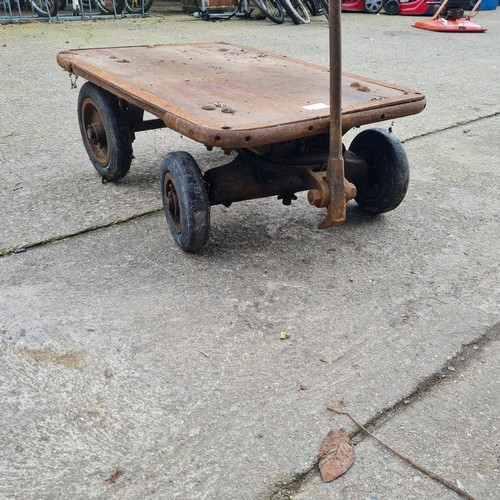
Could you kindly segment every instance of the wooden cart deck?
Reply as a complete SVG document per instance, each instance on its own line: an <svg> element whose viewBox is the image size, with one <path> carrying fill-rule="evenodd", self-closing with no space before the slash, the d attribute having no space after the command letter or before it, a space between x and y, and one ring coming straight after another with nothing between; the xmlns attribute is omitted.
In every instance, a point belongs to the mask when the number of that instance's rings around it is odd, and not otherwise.
<svg viewBox="0 0 500 500"><path fill-rule="evenodd" d="M58 53L57 62L66 70L96 84L122 99L160 118L166 126L198 142L227 149L264 145L328 132L330 116L329 101L329 68L242 46L223 43L183 44L72 50ZM344 132L353 127L418 113L425 108L425 96L415 91L343 72L342 85L342 127Z"/></svg>

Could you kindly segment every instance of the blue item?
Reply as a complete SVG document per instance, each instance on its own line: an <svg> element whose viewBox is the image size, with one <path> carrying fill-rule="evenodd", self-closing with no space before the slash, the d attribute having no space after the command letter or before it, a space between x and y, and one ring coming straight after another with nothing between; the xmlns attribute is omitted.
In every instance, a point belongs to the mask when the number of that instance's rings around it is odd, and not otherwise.
<svg viewBox="0 0 500 500"><path fill-rule="evenodd" d="M479 5L479 10L494 10L497 8L498 4L498 0L482 0L480 6Z"/></svg>

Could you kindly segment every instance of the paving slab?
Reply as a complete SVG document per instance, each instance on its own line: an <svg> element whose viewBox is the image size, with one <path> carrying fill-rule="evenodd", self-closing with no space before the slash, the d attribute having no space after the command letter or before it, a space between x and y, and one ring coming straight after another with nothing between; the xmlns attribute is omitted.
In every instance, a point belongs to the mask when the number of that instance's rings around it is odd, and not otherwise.
<svg viewBox="0 0 500 500"><path fill-rule="evenodd" d="M408 19L379 16L346 16L346 53L360 73L414 87L432 96L424 113L393 125L403 139L412 164L412 182L404 204L388 215L368 218L350 204L347 223L331 231L317 231L324 213L308 205L304 194L290 208L266 199L213 208L211 245L199 255L184 255L171 240L159 209L158 172L162 156L171 149L185 149L210 166L222 157L167 131L146 132L135 144L136 165L122 183L102 185L88 164L77 130L75 92L55 62L55 53L68 47L211 40L240 42L325 64L326 24L319 20L301 27L241 22L205 23L185 16L84 24L2 26L1 66L15 68L0 75L2 89L0 135L2 222L0 226L0 381L3 417L0 429L0 498L267 498L302 472L313 470L320 441L333 424L324 402L341 396L362 422L397 404L471 342L481 341L500 320L499 171L499 89L496 77L497 57L489 48L499 34L492 28L490 39L453 36L453 46L408 26ZM474 92L462 99L471 82L450 56L458 51L472 50L476 74L489 89L487 94ZM372 59L382 46L363 37L399 46L395 39L408 37L407 53L392 51L377 66ZM447 56L437 65L431 56L445 46ZM488 16L492 27L500 24L497 12ZM86 234L43 244L82 231ZM19 254L11 250L39 244ZM20 47L26 64L18 65Z"/></svg>
<svg viewBox="0 0 500 500"><path fill-rule="evenodd" d="M500 371L500 345L498 333L500 328L491 332L491 342L484 348L471 345L474 355L468 367L456 372L454 366L448 366L448 374L443 374L443 382L375 431L377 437L422 466L430 470L478 499L497 499L500 486L499 440L500 424L500 391L498 375ZM294 500L371 498L369 499L408 499L431 498L450 499L463 498L450 489L424 475L396 457L377 443L368 438L356 447L357 458L353 467L343 476L332 483L322 483L318 474L312 474L293 495ZM335 418L337 424L341 424L342 418Z"/></svg>

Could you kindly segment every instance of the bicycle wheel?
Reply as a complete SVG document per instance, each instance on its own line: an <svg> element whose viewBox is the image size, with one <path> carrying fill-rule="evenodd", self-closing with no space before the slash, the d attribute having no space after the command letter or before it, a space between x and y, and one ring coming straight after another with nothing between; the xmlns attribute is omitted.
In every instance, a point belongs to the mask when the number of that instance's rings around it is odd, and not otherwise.
<svg viewBox="0 0 500 500"><path fill-rule="evenodd" d="M85 10L90 11L91 7L90 6L90 1L86 0L78 0L76 3L72 0L59 0L59 13L63 13L66 15L81 16ZM94 9L96 5L94 0L92 0L92 6Z"/></svg>
<svg viewBox="0 0 500 500"><path fill-rule="evenodd" d="M328 0L318 0L318 3L324 16L328 19L329 19L329 5Z"/></svg>
<svg viewBox="0 0 500 500"><path fill-rule="evenodd" d="M33 12L37 14L40 17L54 17L57 15L59 4L59 0L30 0L31 7Z"/></svg>
<svg viewBox="0 0 500 500"><path fill-rule="evenodd" d="M108 14L112 14L121 15L125 7L125 0L97 0L97 4L99 8L103 13Z"/></svg>
<svg viewBox="0 0 500 500"><path fill-rule="evenodd" d="M281 5L278 0L252 0L260 11L270 20L277 24L282 24L284 21L284 14Z"/></svg>
<svg viewBox="0 0 500 500"><path fill-rule="evenodd" d="M3 11L4 15L12 12L17 6L15 3L10 0L0 0L0 16Z"/></svg>
<svg viewBox="0 0 500 500"><path fill-rule="evenodd" d="M283 6L288 15L292 20L296 24L305 24L310 22L309 14L306 8L301 0L281 0Z"/></svg>
<svg viewBox="0 0 500 500"><path fill-rule="evenodd" d="M317 4L316 0L304 0L304 3L307 8L309 11L310 15L315 16L319 15L319 8Z"/></svg>
<svg viewBox="0 0 500 500"><path fill-rule="evenodd" d="M127 13L134 14L140 14L148 12L153 4L153 0L126 0L125 7Z"/></svg>

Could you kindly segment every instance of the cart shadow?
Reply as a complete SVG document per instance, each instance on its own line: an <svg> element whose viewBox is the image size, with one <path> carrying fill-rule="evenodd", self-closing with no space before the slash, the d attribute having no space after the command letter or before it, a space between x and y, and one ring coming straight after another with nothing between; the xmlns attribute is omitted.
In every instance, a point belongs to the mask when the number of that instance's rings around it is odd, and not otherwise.
<svg viewBox="0 0 500 500"><path fill-rule="evenodd" d="M318 253L318 248L327 249L335 249L374 232L378 233L392 227L384 214L369 214L363 211L355 204L348 204L346 222L329 230L319 230L318 227L326 215L326 211L296 209L277 216L275 212L270 216L264 207L251 207L251 211L233 211L226 209L212 210L212 229L208 245L198 254L207 257L214 255L227 257L244 254L248 256L266 253L273 255L277 252L300 252L305 255Z"/></svg>

